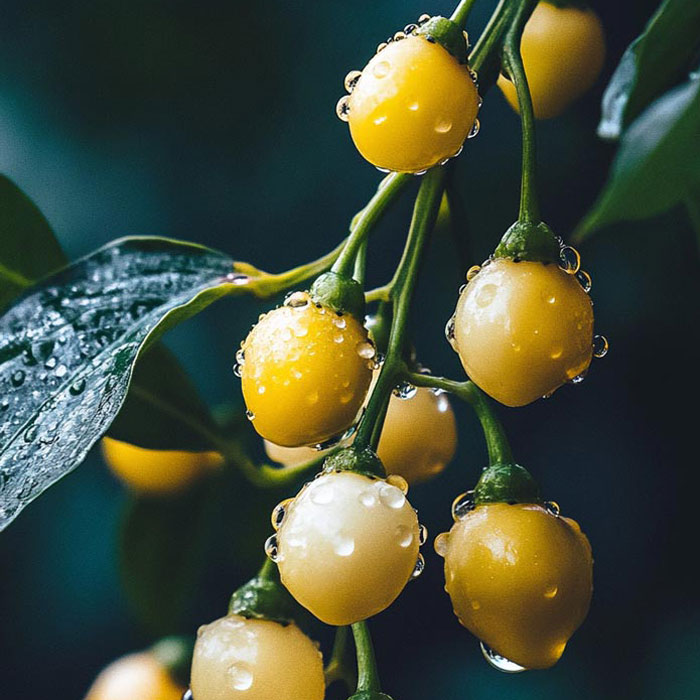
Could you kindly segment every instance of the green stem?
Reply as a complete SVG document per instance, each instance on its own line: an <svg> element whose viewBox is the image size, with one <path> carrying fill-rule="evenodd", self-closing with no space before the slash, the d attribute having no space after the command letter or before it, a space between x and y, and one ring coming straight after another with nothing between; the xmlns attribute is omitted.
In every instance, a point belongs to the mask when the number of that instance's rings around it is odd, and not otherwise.
<svg viewBox="0 0 700 700"><path fill-rule="evenodd" d="M14 285L21 288L31 286L34 282L15 270L12 270L0 262L0 277L5 279Z"/></svg>
<svg viewBox="0 0 700 700"><path fill-rule="evenodd" d="M696 191L690 190L684 200L685 205L692 225L694 229L699 250L700 250L700 190Z"/></svg>
<svg viewBox="0 0 700 700"><path fill-rule="evenodd" d="M376 448L383 418L390 395L403 364L402 356L405 342L410 304L424 250L435 223L444 187L445 169L437 166L424 175L415 203L412 219L403 255L390 286L393 305L393 315L388 346L383 366L360 425L355 443L360 448L368 446Z"/></svg>
<svg viewBox="0 0 700 700"><path fill-rule="evenodd" d="M495 413L490 401L480 389L470 380L462 382L415 372L405 372L405 379L415 386L437 388L448 392L469 403L474 409L481 424L486 441L490 465L503 464L509 464L513 462L513 456L503 427Z"/></svg>
<svg viewBox="0 0 700 700"><path fill-rule="evenodd" d="M361 244L358 250L354 265L353 278L354 279L364 286L366 274L367 244L367 239L364 239Z"/></svg>
<svg viewBox="0 0 700 700"><path fill-rule="evenodd" d="M381 688L378 673L373 646L367 623L363 621L352 624L352 628L356 649L358 678L357 685L357 692L380 692Z"/></svg>
<svg viewBox="0 0 700 700"><path fill-rule="evenodd" d="M512 0L500 0L500 1L469 57L469 66L478 73L496 57L504 33L507 27L507 21L512 9ZM487 86L480 79L480 89L482 97Z"/></svg>
<svg viewBox="0 0 700 700"><path fill-rule="evenodd" d="M534 109L521 55L520 46L523 29L536 3L531 0L521 0L505 39L503 53L503 65L515 86L522 127L522 170L519 221L526 223L538 223L540 219L539 209L536 192L536 149Z"/></svg>
<svg viewBox="0 0 700 700"><path fill-rule="evenodd" d="M467 18L476 0L461 0L450 17L450 19L462 29L465 29Z"/></svg>
<svg viewBox="0 0 700 700"><path fill-rule="evenodd" d="M357 218L355 225L346 241L342 251L332 267L332 271L347 276L351 276L357 253L370 231L374 227L388 207L408 183L412 181L413 176L405 173L390 173L380 184L375 194Z"/></svg>
<svg viewBox="0 0 700 700"><path fill-rule="evenodd" d="M349 690L356 685L357 681L356 671L348 664L348 659L350 647L349 640L350 627L347 626L337 627L336 631L331 657L324 671L327 686L339 680L344 682Z"/></svg>
<svg viewBox="0 0 700 700"><path fill-rule="evenodd" d="M280 581L277 564L267 557L265 559L258 573L258 578L268 581L276 582Z"/></svg>

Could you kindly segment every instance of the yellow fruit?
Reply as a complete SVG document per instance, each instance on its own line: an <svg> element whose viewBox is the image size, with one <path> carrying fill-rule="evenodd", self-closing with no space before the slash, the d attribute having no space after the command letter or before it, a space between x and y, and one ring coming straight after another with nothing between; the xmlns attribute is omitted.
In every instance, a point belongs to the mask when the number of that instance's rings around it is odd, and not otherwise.
<svg viewBox="0 0 700 700"><path fill-rule="evenodd" d="M479 107L479 95L466 65L462 65L441 45L429 42L423 36L410 36L405 39L391 43L373 57L364 69L350 96L348 120L353 141L360 152L370 163L382 169L405 172L420 172L456 154L460 149L475 122Z"/></svg>
<svg viewBox="0 0 700 700"><path fill-rule="evenodd" d="M153 655L147 652L140 652L127 655L115 661L108 666L98 675L86 696L85 700L181 700L184 689L175 684L165 669L158 662Z"/></svg>
<svg viewBox="0 0 700 700"><path fill-rule="evenodd" d="M520 666L531 669L547 668L555 664L562 654L570 637L583 621L588 611L592 590L592 558L590 544L574 520L555 516L540 505L495 503L478 506L455 523L449 534L440 535L436 541L436 549L445 559L446 588L459 621L493 651Z"/></svg>
<svg viewBox="0 0 700 700"><path fill-rule="evenodd" d="M542 0L537 6L525 27L521 44L521 52L531 94L536 118L545 119L557 116L594 84L602 69L606 51L604 34L600 20L593 10L574 7L560 8ZM514 84L503 75L498 78L498 85L513 108L518 111L518 102Z"/></svg>
<svg viewBox="0 0 700 700"><path fill-rule="evenodd" d="M575 277L554 264L496 259L482 269L472 278L459 298L454 319L454 346L469 377L485 392L507 406L522 406L551 393L566 382L572 380L586 371L592 359L593 325L593 311L590 299Z"/></svg>
<svg viewBox="0 0 700 700"><path fill-rule="evenodd" d="M321 443L342 433L352 425L364 401L372 374L371 364L376 352L362 324L351 314L340 314L322 306L312 303L308 294L297 292L289 298L286 304L265 314L244 341L241 374L243 395L254 427L261 436L279 445L290 447Z"/></svg>
<svg viewBox="0 0 700 700"><path fill-rule="evenodd" d="M416 514L399 486L406 488L404 480L394 479L398 486L386 481L351 472L332 472L320 476L306 485L292 501L282 505L285 511L276 539L276 558L282 582L296 600L324 622L331 625L347 625L370 617L387 608L398 596L413 574L418 560L421 535Z"/></svg>
<svg viewBox="0 0 700 700"><path fill-rule="evenodd" d="M265 620L249 619L236 615L228 615L200 628L194 652L191 676L192 696L199 700L324 700L325 686L322 656L317 646L294 624L283 625Z"/></svg>
<svg viewBox="0 0 700 700"><path fill-rule="evenodd" d="M440 473L451 460L456 450L457 438L456 422L452 408L446 394L438 395L428 388L418 388L415 396L409 399L400 399L395 396L391 397L377 453L385 468L387 473L400 475L411 484L426 480ZM327 451L318 451L308 447L288 448L265 441L265 449L269 458L287 467L293 467L323 456Z"/></svg>
<svg viewBox="0 0 700 700"><path fill-rule="evenodd" d="M101 441L102 453L105 461L115 475L130 488L142 492L157 494L166 494L175 493L185 489L208 472L220 466L223 462L222 456L215 452L192 452L169 450L146 449L121 441L106 437Z"/></svg>

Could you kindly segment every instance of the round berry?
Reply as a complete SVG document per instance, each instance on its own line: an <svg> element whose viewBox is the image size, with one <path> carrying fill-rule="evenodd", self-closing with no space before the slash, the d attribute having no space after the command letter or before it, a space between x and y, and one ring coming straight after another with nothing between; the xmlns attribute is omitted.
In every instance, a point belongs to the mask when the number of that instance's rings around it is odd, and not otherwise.
<svg viewBox="0 0 700 700"><path fill-rule="evenodd" d="M403 479L388 477L389 481L345 471L323 474L305 486L292 501L283 505L285 511L276 538L275 556L283 583L295 599L325 623L332 625L347 625L370 617L387 608L397 597L413 575L420 557L419 550L421 535L416 513L405 496L406 483Z"/></svg>
<svg viewBox="0 0 700 700"><path fill-rule="evenodd" d="M324 700L325 686L322 655L318 647L294 624L283 625L276 622L233 615L228 615L200 628L194 651L191 676L191 691L196 700L288 700Z"/></svg>
<svg viewBox="0 0 700 700"><path fill-rule="evenodd" d="M469 282L459 298L454 319L454 346L469 377L486 393L507 406L522 406L551 393L566 382L574 380L585 373L591 362L593 337L593 310L591 300L575 277L553 263L521 262L500 258L485 266Z"/></svg>
<svg viewBox="0 0 700 700"><path fill-rule="evenodd" d="M590 544L575 521L561 517L541 505L495 503L480 505L464 514L447 533L436 538L436 549L445 559L446 588L459 621L494 652L515 664L528 669L547 668L555 664L562 654L569 639L585 618L589 607L592 590L592 558Z"/></svg>
<svg viewBox="0 0 700 700"><path fill-rule="evenodd" d="M283 446L297 446L321 443L341 434L353 424L364 401L371 380L373 361L376 351L361 323L351 314L342 314L312 302L308 294L299 292L291 296L285 305L265 314L243 342L240 370L243 393L249 416L257 432L266 439Z"/></svg>

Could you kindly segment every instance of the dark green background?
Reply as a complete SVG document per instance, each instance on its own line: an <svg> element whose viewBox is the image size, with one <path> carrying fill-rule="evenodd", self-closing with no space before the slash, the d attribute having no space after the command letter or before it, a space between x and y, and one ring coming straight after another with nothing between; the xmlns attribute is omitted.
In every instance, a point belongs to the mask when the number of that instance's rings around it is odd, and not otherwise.
<svg viewBox="0 0 700 700"><path fill-rule="evenodd" d="M253 3L176 1L4 2L0 28L0 170L15 180L41 207L71 258L79 256L120 235L161 234L209 244L270 270L279 270L322 254L343 236L350 217L370 196L380 175L360 159L334 109L346 71L362 67L378 42L425 11L449 13L451 4L386 1ZM580 522L595 550L595 592L591 613L554 670L505 677L485 665L475 640L457 624L443 590L440 559L426 546L427 570L373 626L384 686L397 700L513 698L695 698L700 696L700 611L696 581L697 442L698 264L696 240L681 210L659 219L607 229L581 247L585 268L593 275L597 328L611 339L611 350L580 386L563 388L553 398L520 410L501 410L517 456L540 480L544 493ZM81 697L96 672L110 659L151 641L134 620L120 590L114 550L124 495L96 455L39 500L0 537L0 696L10 698L72 700ZM467 146L458 168L459 186L466 200L475 263L486 257L516 213L519 163L519 123L496 90L484 102L481 134ZM603 79L595 91L563 117L539 128L542 208L547 221L565 237L596 197L614 149L594 137ZM231 371L234 349L262 307L246 300L225 300L166 337L210 403L239 400L239 387ZM228 593L252 573L261 551L270 507L281 494L266 494L255 508L243 491L230 504L240 514L239 529L224 533L195 600L186 629L223 613ZM420 286L413 336L422 361L438 372L461 376L459 364L442 336L464 272L448 238L438 238ZM454 496L472 485L486 455L475 421L466 408L458 405L461 450L446 475L410 494L432 536L450 526L449 505ZM650 0L595 2L609 33L607 77L656 4ZM381 282L391 271L410 212L407 201L389 216L370 247L371 281ZM481 0L474 13L472 32L482 26L493 3Z"/></svg>

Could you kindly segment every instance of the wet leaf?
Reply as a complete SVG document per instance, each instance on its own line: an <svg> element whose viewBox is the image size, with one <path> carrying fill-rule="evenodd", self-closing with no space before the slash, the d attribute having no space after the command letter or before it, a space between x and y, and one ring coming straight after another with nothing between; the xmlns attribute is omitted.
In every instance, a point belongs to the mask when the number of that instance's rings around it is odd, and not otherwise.
<svg viewBox="0 0 700 700"><path fill-rule="evenodd" d="M696 0L666 0L661 5L640 36L628 47L611 79L603 98L601 121L597 131L601 138L613 140L619 138L626 127L655 99L686 78L700 43L700 2Z"/></svg>
<svg viewBox="0 0 700 700"><path fill-rule="evenodd" d="M175 450L204 451L217 448L207 436L218 431L208 408L202 401L195 386L172 353L161 343L155 343L140 356L135 367L126 400L107 433L110 437L146 448Z"/></svg>
<svg viewBox="0 0 700 700"><path fill-rule="evenodd" d="M0 175L0 254L0 310L29 286L52 271L62 267L67 261L47 221L33 202L7 177Z"/></svg>
<svg viewBox="0 0 700 700"><path fill-rule="evenodd" d="M700 184L700 78L695 78L669 92L650 106L625 132L608 180L597 202L579 227L575 237L580 240L598 228L622 220L638 220L657 215L682 201L691 186Z"/></svg>
<svg viewBox="0 0 700 700"><path fill-rule="evenodd" d="M197 313L221 296L246 288L239 279L231 284L232 260L224 254L191 244L160 238L129 238L114 242L52 276L27 293L0 318L0 529L4 528L30 502L77 465L113 421L126 397L133 366L140 351L168 328Z"/></svg>

